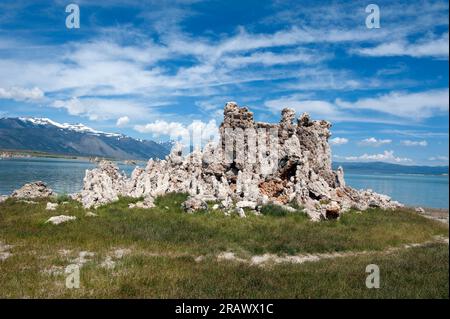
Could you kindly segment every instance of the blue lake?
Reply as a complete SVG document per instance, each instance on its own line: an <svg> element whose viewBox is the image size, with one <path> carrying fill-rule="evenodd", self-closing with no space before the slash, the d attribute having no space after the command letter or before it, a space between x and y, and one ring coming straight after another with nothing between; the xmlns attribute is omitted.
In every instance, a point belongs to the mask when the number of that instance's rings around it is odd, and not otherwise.
<svg viewBox="0 0 450 319"><path fill-rule="evenodd" d="M96 164L83 160L53 159L41 158L25 158L21 159L0 159L0 194L7 195L24 184L33 181L42 180L58 193L73 193L79 191L82 187L83 179L86 169L94 168ZM408 205L449 209L449 181L448 176L420 175L391 175L369 174L356 174L347 169L345 178L348 185L358 189L365 189L369 188L377 192L389 195L396 200ZM119 164L120 169L124 170L129 176L134 166Z"/></svg>
<svg viewBox="0 0 450 319"><path fill-rule="evenodd" d="M371 189L379 193L388 195L400 202L412 206L420 206L432 208L449 208L449 180L448 175L407 175L361 174L354 174L346 171L345 178L347 185L357 189Z"/></svg>
<svg viewBox="0 0 450 319"><path fill-rule="evenodd" d="M65 194L77 192L82 189L83 179L85 175L85 171L96 167L97 165L86 160L70 159L40 158L19 158L15 159L0 159L0 194L7 195L27 183L34 181L44 181L51 188L58 193ZM129 175L134 168L134 166L119 164L120 169Z"/></svg>

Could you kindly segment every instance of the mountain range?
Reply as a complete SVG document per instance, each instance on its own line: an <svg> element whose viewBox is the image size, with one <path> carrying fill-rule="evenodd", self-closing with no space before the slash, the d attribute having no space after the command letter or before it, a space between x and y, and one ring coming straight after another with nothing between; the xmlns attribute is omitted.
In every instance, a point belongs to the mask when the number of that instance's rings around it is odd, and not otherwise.
<svg viewBox="0 0 450 319"><path fill-rule="evenodd" d="M168 142L160 143L150 140L135 139L122 134L98 131L82 124L75 124L59 123L47 118L21 117L23 118L0 118L0 150L15 151L31 151L62 155L94 157L103 157L115 159L122 159L147 160L151 158L164 158L170 151L172 143ZM410 166L381 162L333 162L333 169L342 166L346 172L362 174L368 173L389 174L414 174L437 175L448 174L448 166Z"/></svg>
<svg viewBox="0 0 450 319"><path fill-rule="evenodd" d="M0 150L29 151L33 151L64 155L77 156L103 157L117 159L125 159L146 160L150 158L163 158L170 152L170 143L160 143L149 140L143 140L132 138L122 134L104 132L95 130L82 124L62 124L47 118L34 118L0 118Z"/></svg>
<svg viewBox="0 0 450 319"><path fill-rule="evenodd" d="M443 175L448 174L449 168L448 166L426 166L404 165L382 162L333 162L333 169L337 169L340 165L344 168L344 172L359 174L406 174L429 175Z"/></svg>

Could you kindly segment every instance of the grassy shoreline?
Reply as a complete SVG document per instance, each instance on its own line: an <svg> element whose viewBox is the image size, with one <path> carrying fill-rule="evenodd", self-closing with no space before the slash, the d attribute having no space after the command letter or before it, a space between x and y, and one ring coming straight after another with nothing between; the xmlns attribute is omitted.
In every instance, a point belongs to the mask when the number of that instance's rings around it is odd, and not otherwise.
<svg viewBox="0 0 450 319"><path fill-rule="evenodd" d="M338 221L311 222L302 213L288 213L283 216L252 216L242 219L236 216L225 217L220 211L206 211L188 215L179 208L186 195L170 194L156 200L157 207L150 209L128 209L128 204L137 200L124 197L119 201L91 211L98 216L87 216L85 211L77 202L60 203L56 211L45 210L47 201L38 201L34 204L10 199L0 205L0 245L9 246L9 257L0 262L0 297L13 298L68 298L72 297L103 298L341 298L448 298L448 244L435 241L436 237L448 238L448 225L425 218L408 209L394 211L371 210L364 212L348 212ZM269 263L258 266L238 261L262 255L291 256L343 253L354 252L358 254L301 263ZM72 290L65 287L64 268L78 258L81 252L89 252L81 269L81 288ZM381 289L367 289L365 285L365 266L372 263L379 264L381 271ZM76 220L58 225L44 223L50 217L62 214L76 216ZM237 260L222 260L217 257L224 253L233 253ZM403 249L406 244L422 244L426 244Z"/></svg>

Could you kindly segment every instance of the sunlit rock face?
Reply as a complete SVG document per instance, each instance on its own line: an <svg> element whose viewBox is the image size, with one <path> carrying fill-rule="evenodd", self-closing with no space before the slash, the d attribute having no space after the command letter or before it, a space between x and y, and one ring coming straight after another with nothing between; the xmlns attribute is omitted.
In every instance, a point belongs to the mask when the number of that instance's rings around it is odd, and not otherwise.
<svg viewBox="0 0 450 319"><path fill-rule="evenodd" d="M224 109L224 119L219 129L220 139L218 143L209 142L202 150L196 149L185 157L182 153L183 145L176 143L170 154L163 160L150 160L145 168L136 168L129 179L110 163L103 163L97 168L86 173L83 191L76 196L86 207L98 206L115 200L120 196L143 197L150 201L157 196L172 192L184 192L191 195L190 203L198 203L217 200L225 211L236 208L235 203L245 202L247 208L258 210L263 204L272 203L285 206L292 203L302 206L307 214L314 220L339 217L341 213L353 207L362 210L372 207L391 209L401 205L384 195L377 194L371 191L358 191L346 186L342 167L334 172L331 167L331 152L328 140L331 135L330 131L331 123L323 120L311 120L308 114L304 113L297 118L294 110L288 108L282 109L280 123L263 123L254 121L253 113L233 102L228 102ZM191 211L199 205L185 205Z"/></svg>

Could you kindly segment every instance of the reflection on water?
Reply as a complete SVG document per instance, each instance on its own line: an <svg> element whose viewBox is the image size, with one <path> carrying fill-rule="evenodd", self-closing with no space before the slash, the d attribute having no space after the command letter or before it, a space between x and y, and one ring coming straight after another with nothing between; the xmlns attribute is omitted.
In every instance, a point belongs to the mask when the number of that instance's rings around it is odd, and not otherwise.
<svg viewBox="0 0 450 319"><path fill-rule="evenodd" d="M61 194L78 192L82 187L83 178L85 174L85 170L94 168L96 164L83 160L53 159L41 158L26 158L22 159L0 159L0 194L7 194L29 182L40 180L46 182L52 189ZM377 192L388 195L399 201L408 205L441 208L449 208L449 185L448 176L398 175L371 175L353 174L347 169L345 178L348 185L358 189L372 189ZM119 165L121 169L129 176L135 166Z"/></svg>

